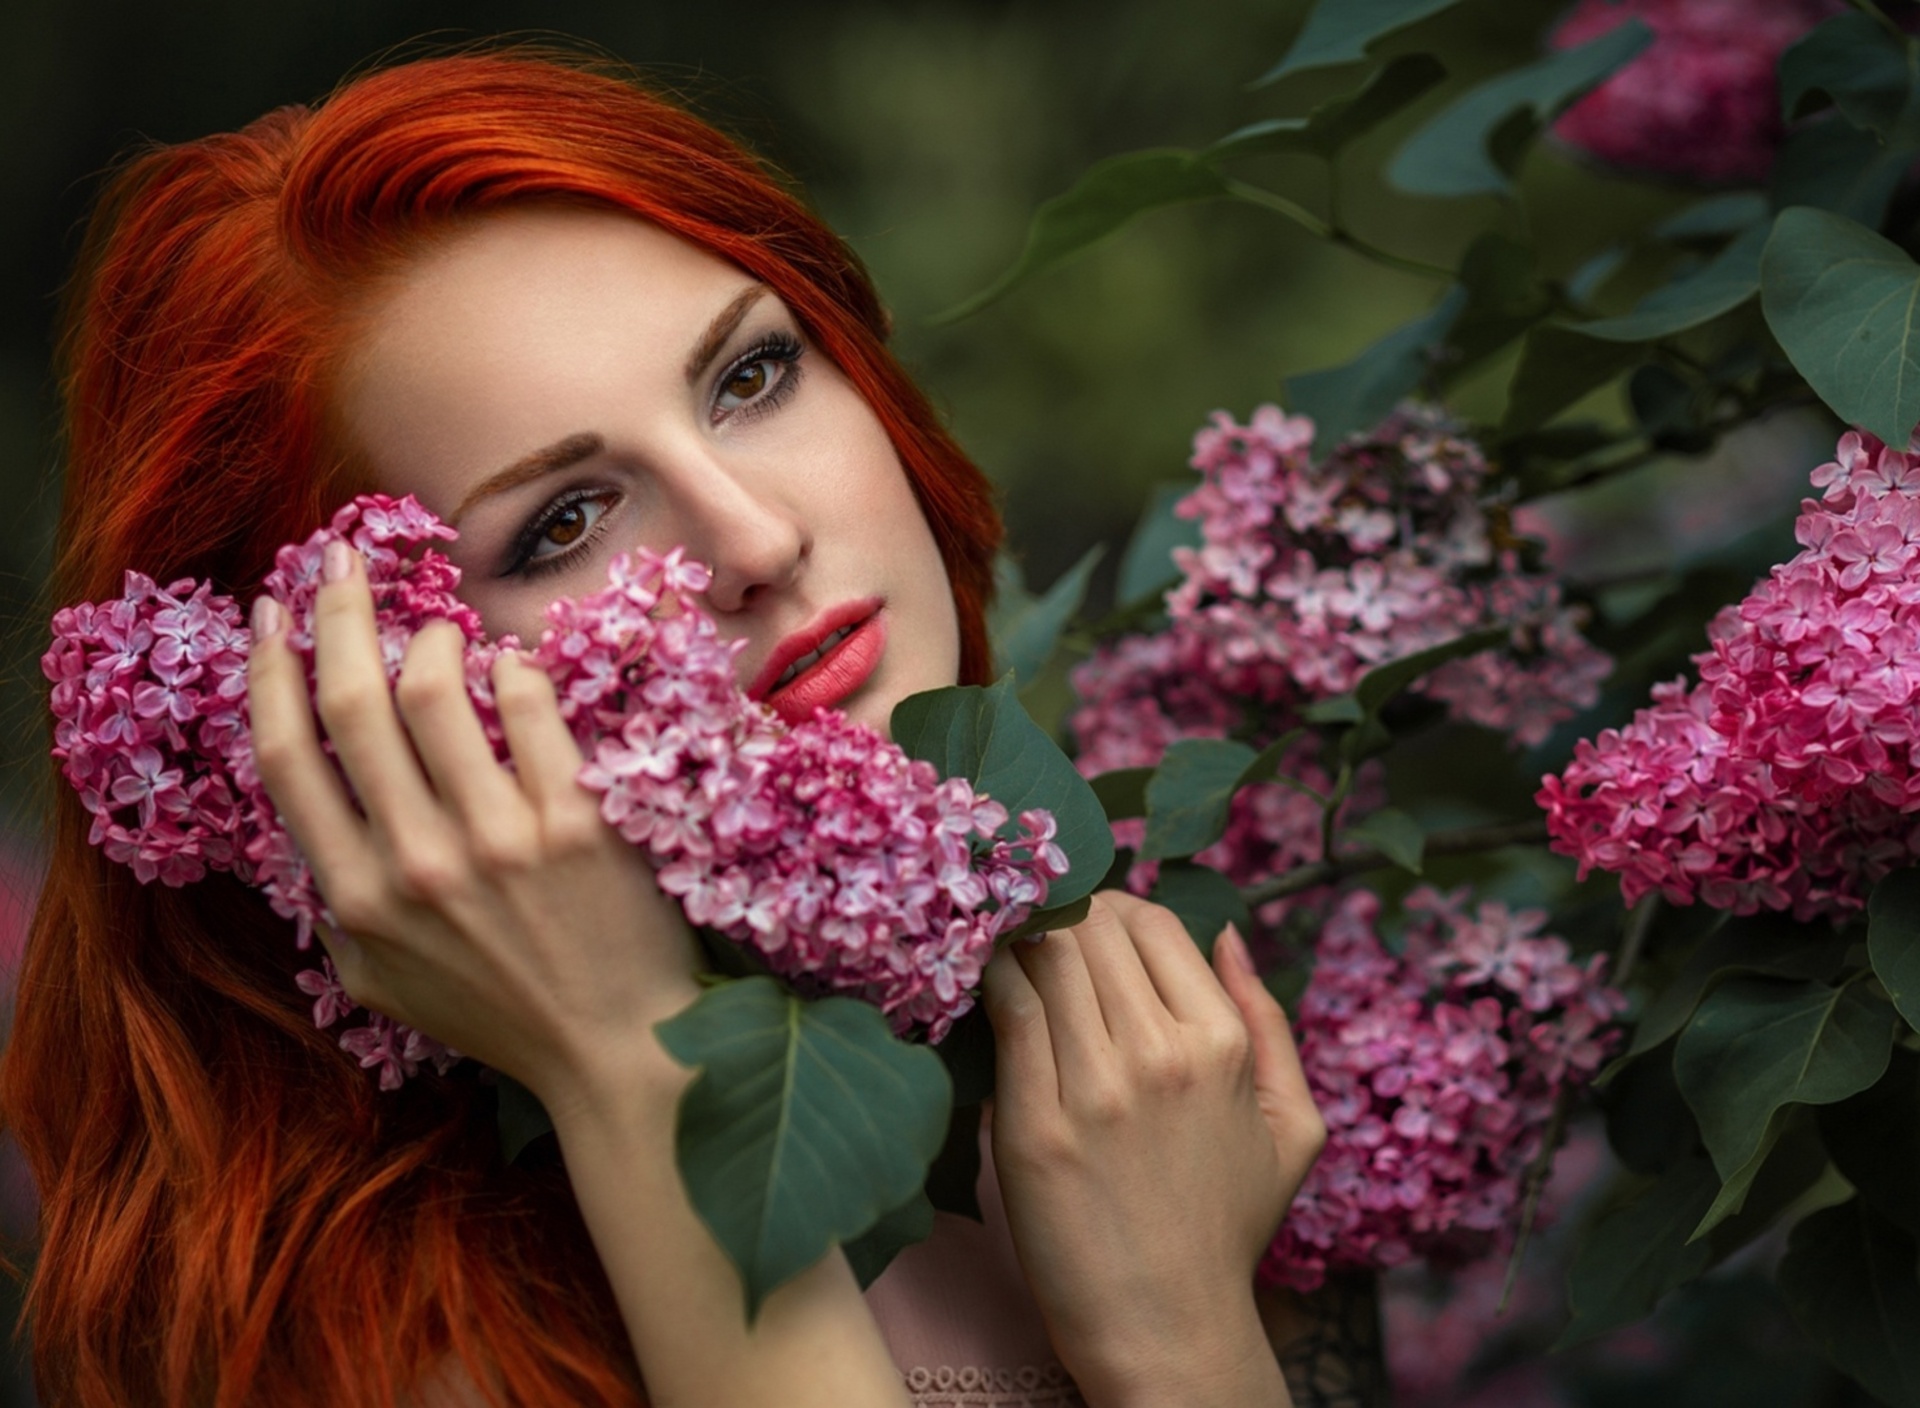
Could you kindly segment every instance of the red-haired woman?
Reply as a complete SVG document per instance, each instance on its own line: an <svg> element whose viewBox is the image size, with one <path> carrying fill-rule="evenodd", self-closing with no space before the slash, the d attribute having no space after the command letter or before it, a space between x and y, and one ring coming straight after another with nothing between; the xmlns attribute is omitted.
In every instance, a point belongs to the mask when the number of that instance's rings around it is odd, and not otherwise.
<svg viewBox="0 0 1920 1408"><path fill-rule="evenodd" d="M1168 913L1120 895L1101 900L1086 923L994 960L985 985L1001 1063L985 1227L949 1219L863 1297L838 1252L772 1295L749 1330L733 1272L690 1208L671 1161L673 1106L686 1079L651 1033L696 992L690 934L639 855L600 822L544 675L507 659L495 676L516 770L496 765L463 692L456 633L427 629L411 645L396 694L385 689L362 564L344 550L329 557L319 609L317 722L270 600L258 608L249 695L259 767L341 923L324 941L351 995L526 1083L553 1114L565 1168L504 1166L473 1064L384 1095L307 1015L289 935L258 895L223 876L181 889L142 885L87 843L88 817L63 788L0 1095L42 1190L44 1234L31 1292L37 1366L48 1401L66 1405L870 1404L1286 1403L1251 1270L1322 1137L1281 1017L1231 936L1210 969ZM982 611L998 526L988 490L885 348L886 319L854 257L751 159L700 122L587 65L499 52L426 60L358 77L316 110L281 109L240 132L141 154L111 182L72 290L64 350L68 458L56 597L111 597L126 567L251 595L280 543L298 540L355 490L412 493L461 532L449 549L490 632L535 635L547 601L594 587L620 548L681 544L716 568L707 602L766 702L798 717L828 703L881 727L900 697L986 672ZM324 726L365 810L352 805L315 741Z"/></svg>

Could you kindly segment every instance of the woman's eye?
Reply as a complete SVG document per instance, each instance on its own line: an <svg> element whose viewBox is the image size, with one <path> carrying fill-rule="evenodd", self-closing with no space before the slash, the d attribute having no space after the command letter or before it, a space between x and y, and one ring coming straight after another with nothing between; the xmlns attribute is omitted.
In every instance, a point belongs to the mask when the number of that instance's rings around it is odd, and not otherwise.
<svg viewBox="0 0 1920 1408"><path fill-rule="evenodd" d="M582 540L609 507L605 495L570 501L556 508L536 531L527 558L533 560L553 556L568 549Z"/></svg>
<svg viewBox="0 0 1920 1408"><path fill-rule="evenodd" d="M721 385L719 399L723 410L732 410L759 397L777 379L776 362L773 358L763 358L733 370Z"/></svg>

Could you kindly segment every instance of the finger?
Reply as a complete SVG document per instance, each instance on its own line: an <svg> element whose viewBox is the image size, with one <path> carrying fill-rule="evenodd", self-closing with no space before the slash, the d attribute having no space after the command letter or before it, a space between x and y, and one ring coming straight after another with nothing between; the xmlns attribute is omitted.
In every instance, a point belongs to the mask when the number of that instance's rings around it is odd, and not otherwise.
<svg viewBox="0 0 1920 1408"><path fill-rule="evenodd" d="M994 1034L997 1072L995 1103L1011 1111L1015 1106L1057 1108L1060 1092L1045 1005L1012 951L1004 948L985 966L982 983L982 997Z"/></svg>
<svg viewBox="0 0 1920 1408"><path fill-rule="evenodd" d="M370 872L375 853L364 818L356 811L335 769L320 747L301 661L285 641L285 608L264 596L254 606L254 637L248 660L249 730L256 768L294 842L313 869L322 894L332 895L337 876Z"/></svg>
<svg viewBox="0 0 1920 1408"><path fill-rule="evenodd" d="M1216 941L1214 962L1221 983L1246 1025L1252 1045L1256 1091L1284 1110L1312 1110L1314 1103L1284 1009L1259 978L1243 938L1230 923Z"/></svg>
<svg viewBox="0 0 1920 1408"><path fill-rule="evenodd" d="M1107 898L1135 934L1135 948L1145 969L1167 1010L1182 1024L1196 1024L1220 1020L1230 1009L1229 997L1180 919L1163 907L1124 892L1112 892Z"/></svg>
<svg viewBox="0 0 1920 1408"><path fill-rule="evenodd" d="M1056 1067L1062 1076L1062 1096L1087 1091L1112 1065L1113 1046L1075 929L1051 931L1039 943L1015 943L1012 947L1016 960L1037 993L1045 1009L1049 1039Z"/></svg>
<svg viewBox="0 0 1920 1408"><path fill-rule="evenodd" d="M1138 927L1150 917L1143 912L1153 907L1122 907L1117 896L1103 895L1091 906L1088 916L1073 931L1093 986L1110 1040L1120 1049L1137 1052L1143 1044L1171 1030L1170 1014L1147 971L1137 947Z"/></svg>
<svg viewBox="0 0 1920 1408"><path fill-rule="evenodd" d="M394 695L409 735L433 789L470 826L497 818L525 805L519 786L498 761L466 689L463 635L452 623L433 622L417 633L409 643Z"/></svg>
<svg viewBox="0 0 1920 1408"><path fill-rule="evenodd" d="M341 764L373 827L388 837L419 836L436 820L439 812L395 707L384 666L372 599L359 555L337 540L326 547L325 581L317 593L314 612L315 689L319 715Z"/></svg>
<svg viewBox="0 0 1920 1408"><path fill-rule="evenodd" d="M521 789L540 811L549 813L559 806L576 804L583 792L576 780L584 759L560 711L554 685L545 672L508 650L495 663L492 676L496 705Z"/></svg>

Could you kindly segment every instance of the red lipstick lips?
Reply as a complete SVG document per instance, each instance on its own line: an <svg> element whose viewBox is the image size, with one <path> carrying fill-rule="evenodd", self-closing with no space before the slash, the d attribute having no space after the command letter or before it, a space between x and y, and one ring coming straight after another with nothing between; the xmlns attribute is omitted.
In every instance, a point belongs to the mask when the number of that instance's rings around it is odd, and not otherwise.
<svg viewBox="0 0 1920 1408"><path fill-rule="evenodd" d="M871 675L884 653L886 632L881 599L873 598L839 604L777 644L748 689L749 697L762 701L790 725L810 719L818 708L835 706L861 687Z"/></svg>

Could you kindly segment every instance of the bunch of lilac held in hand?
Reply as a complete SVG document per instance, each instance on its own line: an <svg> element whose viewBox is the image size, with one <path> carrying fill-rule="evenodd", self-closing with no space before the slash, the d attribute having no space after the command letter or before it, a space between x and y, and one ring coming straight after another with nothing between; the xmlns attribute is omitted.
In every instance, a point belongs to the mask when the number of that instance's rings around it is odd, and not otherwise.
<svg viewBox="0 0 1920 1408"><path fill-rule="evenodd" d="M938 1041L966 1010L998 937L1020 925L1066 868L1049 813L1026 812L1009 838L1006 810L959 779L944 779L869 728L828 709L792 729L741 692L734 675L739 642L726 642L696 603L709 572L677 551L618 558L603 591L549 606L549 623L529 657L554 680L562 711L588 760L578 780L600 795L603 817L654 859L661 887L678 898L689 919L745 946L804 995L854 995L882 1009L896 1031ZM276 912L294 921L302 949L329 913L252 765L244 679L250 639L235 601L188 580L164 587L129 571L122 599L61 609L42 668L53 683L56 755L94 820L92 840L141 879L179 886L221 869L263 889ZM477 615L454 595L460 572L440 553L414 546L455 535L412 499L357 498L303 544L282 548L263 588L289 611L288 640L312 668L312 621L324 545L343 538L365 556L390 681L414 632L432 620L449 620L465 634L468 691L499 756L507 755L489 684L492 661L515 641L487 642ZM456 1056L422 1034L354 1007L327 962L298 976L322 1028L349 1021L340 1043L392 1089L429 1059L444 1069Z"/></svg>

